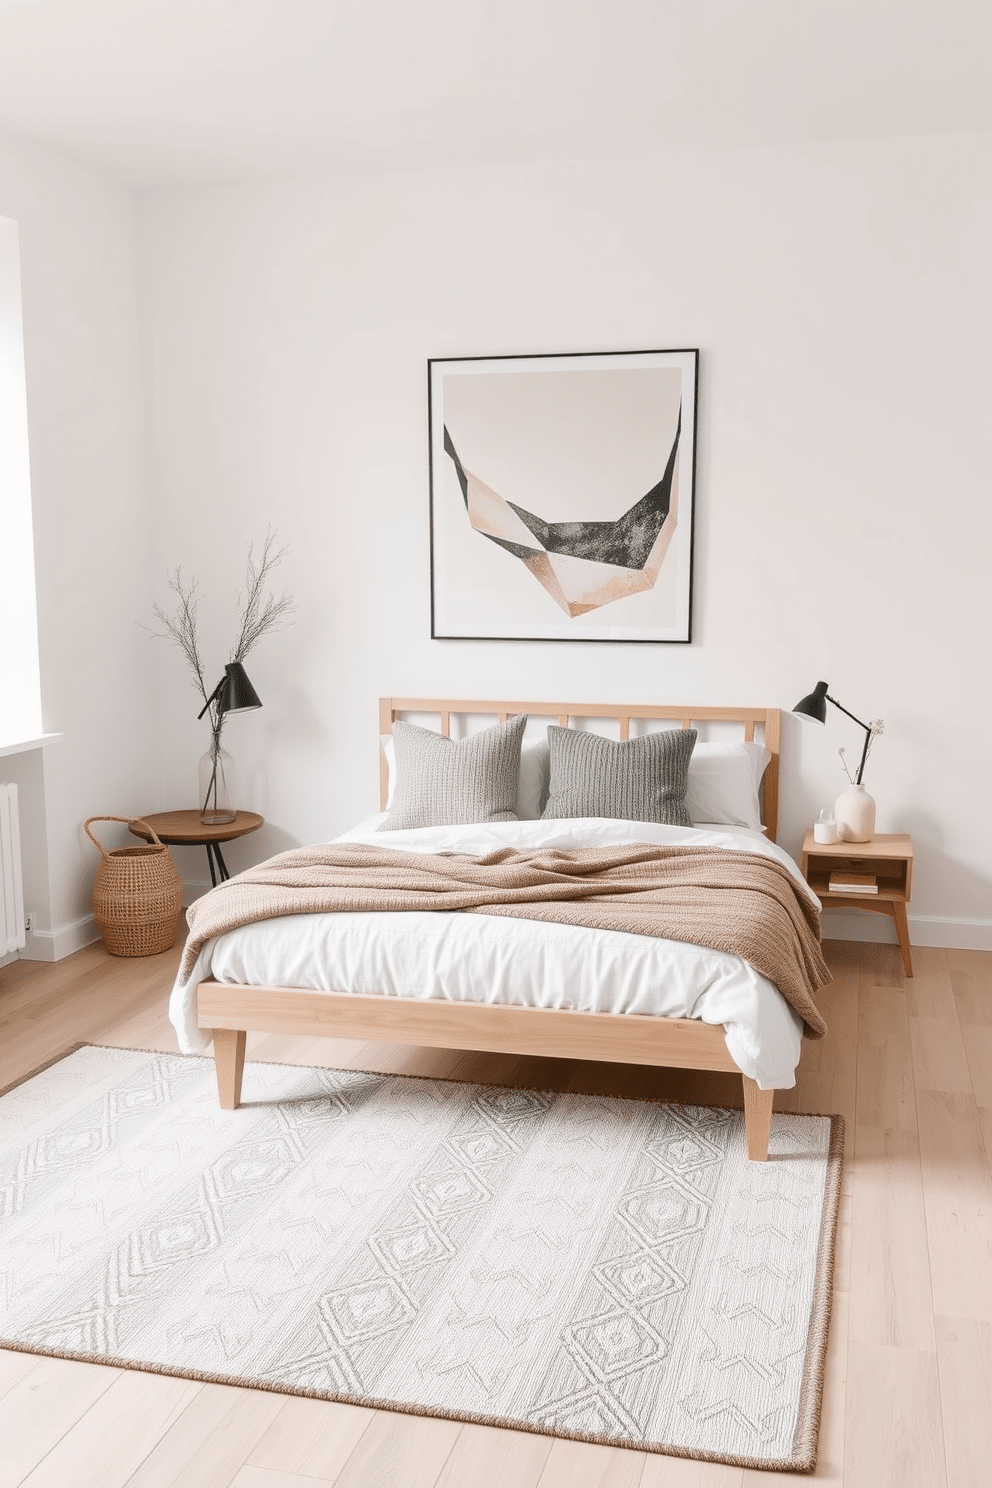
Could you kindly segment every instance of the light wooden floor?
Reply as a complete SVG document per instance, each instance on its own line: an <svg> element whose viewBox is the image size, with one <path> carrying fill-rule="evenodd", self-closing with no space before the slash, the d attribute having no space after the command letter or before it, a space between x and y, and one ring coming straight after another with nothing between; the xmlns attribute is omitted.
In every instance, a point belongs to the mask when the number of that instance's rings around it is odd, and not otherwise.
<svg viewBox="0 0 992 1488"><path fill-rule="evenodd" d="M992 1481L992 978L992 953L916 949L916 978L904 981L895 947L835 942L826 949L836 979L821 1000L831 1033L823 1043L806 1043L797 1089L777 1097L777 1108L843 1114L847 1123L847 1154L818 1468L812 1480L854 1488L986 1488ZM563 1441L0 1351L0 1488L161 1488L323 1488L644 1488L740 1488L811 1481ZM0 1088L79 1041L173 1050L164 1004L179 952L141 960L117 960L96 945L52 967L23 961L0 970ZM566 1088L739 1104L739 1081L723 1076L412 1049L405 1046L256 1036L248 1056Z"/></svg>

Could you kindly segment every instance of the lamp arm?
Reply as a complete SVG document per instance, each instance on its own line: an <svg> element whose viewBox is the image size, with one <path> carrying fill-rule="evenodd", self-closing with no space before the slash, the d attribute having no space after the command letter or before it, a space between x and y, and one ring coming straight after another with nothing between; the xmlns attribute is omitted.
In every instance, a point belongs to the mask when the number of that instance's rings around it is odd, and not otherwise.
<svg viewBox="0 0 992 1488"><path fill-rule="evenodd" d="M866 724L851 713L827 693L826 698L843 713L865 730L866 736L860 762L855 777L854 783L858 785L862 783L863 773L872 736L870 724Z"/></svg>
<svg viewBox="0 0 992 1488"><path fill-rule="evenodd" d="M865 723L854 715L842 705L828 693L825 699L835 706L843 713L857 723L863 728L870 732L870 725Z"/></svg>
<svg viewBox="0 0 992 1488"><path fill-rule="evenodd" d="M199 721L207 710L219 697L225 682L226 678L223 676L197 716L197 721Z"/></svg>

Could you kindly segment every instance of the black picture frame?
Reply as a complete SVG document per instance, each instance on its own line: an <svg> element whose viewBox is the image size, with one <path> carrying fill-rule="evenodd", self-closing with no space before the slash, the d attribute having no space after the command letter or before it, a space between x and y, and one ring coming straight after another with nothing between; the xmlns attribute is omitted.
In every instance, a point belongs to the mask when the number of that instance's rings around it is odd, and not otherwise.
<svg viewBox="0 0 992 1488"><path fill-rule="evenodd" d="M432 639L667 644L691 644L698 370L699 349L431 358L428 362L428 418L430 466L431 635Z"/></svg>

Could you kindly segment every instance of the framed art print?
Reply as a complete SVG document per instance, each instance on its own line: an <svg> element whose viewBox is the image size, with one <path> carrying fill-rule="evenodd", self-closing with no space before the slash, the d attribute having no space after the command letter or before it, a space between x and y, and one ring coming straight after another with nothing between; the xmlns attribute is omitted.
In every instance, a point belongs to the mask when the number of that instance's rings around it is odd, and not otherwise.
<svg viewBox="0 0 992 1488"><path fill-rule="evenodd" d="M698 352L694 350L430 359L428 364L431 522L432 638L601 642L690 642L691 636L693 517Z"/></svg>

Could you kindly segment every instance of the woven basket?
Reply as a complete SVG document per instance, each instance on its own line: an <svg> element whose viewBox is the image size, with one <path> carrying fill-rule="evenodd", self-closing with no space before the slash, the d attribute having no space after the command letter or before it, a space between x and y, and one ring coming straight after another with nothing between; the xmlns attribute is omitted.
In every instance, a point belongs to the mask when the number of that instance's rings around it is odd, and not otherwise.
<svg viewBox="0 0 992 1488"><path fill-rule="evenodd" d="M84 830L102 854L93 891L94 914L108 951L116 956L137 957L156 954L172 948L182 910L183 885L168 849L149 825L141 822L154 840L152 845L108 851L90 831L90 823L101 821L132 822L140 819L113 816L93 816L84 823Z"/></svg>

